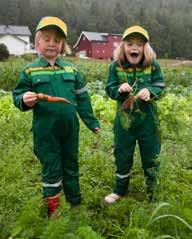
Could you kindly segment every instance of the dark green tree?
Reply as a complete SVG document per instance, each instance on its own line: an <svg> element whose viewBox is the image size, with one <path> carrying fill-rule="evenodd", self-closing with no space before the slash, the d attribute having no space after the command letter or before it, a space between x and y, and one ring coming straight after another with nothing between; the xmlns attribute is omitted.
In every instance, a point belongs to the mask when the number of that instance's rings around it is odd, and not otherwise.
<svg viewBox="0 0 192 239"><path fill-rule="evenodd" d="M127 18L123 8L119 2L117 2L115 6L113 14L114 16L114 18L119 25L121 26L125 26L127 23Z"/></svg>

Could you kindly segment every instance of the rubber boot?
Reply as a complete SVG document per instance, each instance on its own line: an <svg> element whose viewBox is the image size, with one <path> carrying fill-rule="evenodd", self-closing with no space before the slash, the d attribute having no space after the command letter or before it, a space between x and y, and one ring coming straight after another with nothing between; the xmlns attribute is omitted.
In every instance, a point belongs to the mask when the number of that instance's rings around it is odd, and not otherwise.
<svg viewBox="0 0 192 239"><path fill-rule="evenodd" d="M60 198L59 195L55 195L57 196L46 198L45 200L47 204L48 210L48 216L50 217L54 214L55 214L56 211L59 206L60 202Z"/></svg>

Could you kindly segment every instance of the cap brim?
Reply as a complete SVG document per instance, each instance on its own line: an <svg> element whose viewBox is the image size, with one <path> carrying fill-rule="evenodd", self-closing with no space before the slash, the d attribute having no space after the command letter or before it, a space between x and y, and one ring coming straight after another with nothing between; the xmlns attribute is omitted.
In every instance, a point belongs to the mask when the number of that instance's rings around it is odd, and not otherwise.
<svg viewBox="0 0 192 239"><path fill-rule="evenodd" d="M122 40L123 40L131 35L135 33L138 34L142 35L145 40L148 41L149 41L149 36L147 31L143 28L139 26L134 26L127 28L123 34Z"/></svg>
<svg viewBox="0 0 192 239"><path fill-rule="evenodd" d="M36 31L49 29L50 28L54 28L58 29L61 34L64 35L65 39L66 37L66 35L62 28L57 25L51 24L53 25L47 25L39 27L41 28L36 29Z"/></svg>
<svg viewBox="0 0 192 239"><path fill-rule="evenodd" d="M122 40L126 40L124 39L134 36L140 36L143 40L147 42L148 40L149 42L149 38L145 35L139 32L133 32L131 33L130 33L122 37Z"/></svg>
<svg viewBox="0 0 192 239"><path fill-rule="evenodd" d="M59 28L66 38L67 34L67 27L65 23L66 22L64 22L60 19L56 17L45 17L41 19L36 29L36 32L43 29L44 28L51 26L53 26Z"/></svg>

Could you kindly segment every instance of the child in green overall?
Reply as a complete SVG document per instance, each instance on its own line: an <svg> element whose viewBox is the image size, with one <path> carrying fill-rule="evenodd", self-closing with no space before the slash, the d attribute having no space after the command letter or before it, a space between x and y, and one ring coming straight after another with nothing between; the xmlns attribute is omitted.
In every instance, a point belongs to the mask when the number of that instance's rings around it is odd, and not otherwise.
<svg viewBox="0 0 192 239"><path fill-rule="evenodd" d="M72 205L78 205L81 201L81 196L79 182L78 147L79 145L79 122L77 112L87 127L95 133L99 133L100 129L98 120L94 117L89 95L87 91L86 83L81 73L71 64L61 59L58 55L69 52L69 48L66 42L67 32L67 26L62 20L56 17L43 17L40 21L36 29L35 42L35 46L39 56L33 63L27 65L20 75L20 80L13 93L14 104L22 111L33 110L33 122L32 127L34 142L34 151L40 161L42 168L42 177L43 195L47 204L49 215L53 214L59 206L59 199L60 193L63 188L67 201ZM64 98L66 102L53 102L59 99L54 97Z"/></svg>
<svg viewBox="0 0 192 239"><path fill-rule="evenodd" d="M127 194L130 176L130 172L133 164L133 159L136 142L138 142L144 173L146 180L147 190L150 200L152 200L155 183L159 165L157 158L160 152L160 137L158 133L159 126L156 106L155 102L160 96L165 85L159 64L155 61L156 55L149 43L149 36L147 31L143 28L139 26L133 26L126 29L122 37L122 41L116 51L115 56L115 60L110 66L108 79L106 89L107 94L113 99L117 101L117 111L114 126L114 152L116 168L116 184L113 192L105 197L104 201L108 204L112 204Z"/></svg>

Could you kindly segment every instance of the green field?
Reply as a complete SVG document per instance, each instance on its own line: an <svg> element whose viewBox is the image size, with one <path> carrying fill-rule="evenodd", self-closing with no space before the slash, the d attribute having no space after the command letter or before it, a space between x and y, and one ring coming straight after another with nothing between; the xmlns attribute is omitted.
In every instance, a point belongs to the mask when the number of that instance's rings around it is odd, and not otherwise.
<svg viewBox="0 0 192 239"><path fill-rule="evenodd" d="M13 106L10 92L15 86L21 69L31 59L25 58L19 58L0 63L0 112L0 239L137 239L192 239L192 233L192 109L192 71L191 64L179 61L165 60L160 60L165 78L167 88L165 94L158 103L160 116L162 136L162 150L159 158L161 166L155 195L158 201L150 204L147 199L143 173L138 149L136 149L129 194L115 205L107 206L103 203L104 196L112 191L115 171L113 152L113 121L116 107L115 102L107 98L104 91L107 74L108 62L89 60L80 60L69 58L84 74L88 84L94 110L101 123L102 130L100 135L94 135L81 123L79 159L80 165L80 179L83 201L80 207L71 209L63 195L60 210L62 217L57 220L49 220L46 215L46 210L41 196L40 165L33 153L31 126L32 112L22 113Z"/></svg>

